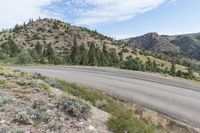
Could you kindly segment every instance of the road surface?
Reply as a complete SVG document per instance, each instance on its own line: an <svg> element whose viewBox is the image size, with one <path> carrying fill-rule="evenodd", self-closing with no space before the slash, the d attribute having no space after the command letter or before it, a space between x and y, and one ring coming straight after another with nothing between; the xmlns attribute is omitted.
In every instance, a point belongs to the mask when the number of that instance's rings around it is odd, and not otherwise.
<svg viewBox="0 0 200 133"><path fill-rule="evenodd" d="M181 121L196 127L200 128L200 85L191 83L187 81L174 79L173 78L158 76L160 75L151 74L140 72L129 71L116 69L112 68L104 68L82 67L13 67L20 70L28 72L37 72L50 77L58 78L73 82L74 82L89 86L93 88L101 90L113 95L122 97L137 103L141 104L164 114Z"/></svg>

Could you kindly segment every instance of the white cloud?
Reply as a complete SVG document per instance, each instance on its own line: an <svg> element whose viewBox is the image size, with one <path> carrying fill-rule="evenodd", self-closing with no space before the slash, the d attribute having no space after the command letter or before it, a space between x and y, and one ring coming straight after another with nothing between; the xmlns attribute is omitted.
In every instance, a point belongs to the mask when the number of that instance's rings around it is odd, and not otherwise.
<svg viewBox="0 0 200 133"><path fill-rule="evenodd" d="M26 21L30 19L31 18L38 18L39 16L43 17L47 17L47 15L46 14L42 12L41 7L49 4L54 0L0 0L0 29L5 28L9 28L13 26L17 23L21 23Z"/></svg>
<svg viewBox="0 0 200 133"><path fill-rule="evenodd" d="M138 14L143 13L147 11L151 10L157 7L161 4L165 2L167 0L75 0L79 3L86 3L96 7L95 8L87 9L86 9L80 13L79 17L75 20L75 24L83 25L87 25L105 23L109 23L123 21L128 20L132 18Z"/></svg>
<svg viewBox="0 0 200 133"><path fill-rule="evenodd" d="M78 25L86 25L103 24L123 21L128 20L139 14L153 9L157 7L166 1L171 1L169 0L0 0L0 29L13 27L16 23L20 23L27 22L31 18L35 19L39 17L48 17L59 18L63 20L71 22ZM45 7L47 6L52 7L45 10L41 7Z"/></svg>

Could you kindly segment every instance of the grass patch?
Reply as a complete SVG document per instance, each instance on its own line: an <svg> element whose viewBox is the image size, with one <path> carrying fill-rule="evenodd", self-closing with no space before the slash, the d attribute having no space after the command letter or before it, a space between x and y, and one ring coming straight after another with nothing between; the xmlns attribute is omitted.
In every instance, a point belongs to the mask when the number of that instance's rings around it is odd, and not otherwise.
<svg viewBox="0 0 200 133"><path fill-rule="evenodd" d="M0 80L1 87L4 89L13 89L19 87L14 83L13 83L7 80Z"/></svg>
<svg viewBox="0 0 200 133"><path fill-rule="evenodd" d="M119 133L127 132L130 133L152 133L156 132L156 129L153 127L145 123L141 120L137 119L134 115L134 113L119 102L108 96L99 92L88 89L84 87L77 86L76 84L72 84L64 81L59 80L57 81L59 84L61 89L66 92L72 95L85 100L89 102L95 106L100 101L106 101L105 104L101 104L104 106L100 106L101 109L111 114L111 116L108 121L107 123L109 128L112 132Z"/></svg>
<svg viewBox="0 0 200 133"><path fill-rule="evenodd" d="M38 86L39 92L40 90L43 94L47 94L48 95L52 93L53 92L52 88L47 85L43 83L39 83Z"/></svg>

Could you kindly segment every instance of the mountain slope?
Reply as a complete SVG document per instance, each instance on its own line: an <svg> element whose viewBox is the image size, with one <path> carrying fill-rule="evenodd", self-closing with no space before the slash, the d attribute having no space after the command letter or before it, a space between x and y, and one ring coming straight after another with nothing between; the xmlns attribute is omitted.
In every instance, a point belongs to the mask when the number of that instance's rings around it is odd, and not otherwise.
<svg viewBox="0 0 200 133"><path fill-rule="evenodd" d="M169 41L174 45L180 48L180 54L184 54L183 55L192 59L194 59L200 61L200 33L195 33L197 34L191 34L179 35L170 37L166 37L171 40Z"/></svg>
<svg viewBox="0 0 200 133"><path fill-rule="evenodd" d="M128 45L134 47L136 47L142 49L147 50L158 53L163 53L167 55L172 55L178 57L179 57L179 55L183 56L186 58L190 57L189 58L200 61L200 33L192 34L179 35L175 36L160 35L156 33L148 33L146 34L138 37L130 38L125 40Z"/></svg>
<svg viewBox="0 0 200 133"><path fill-rule="evenodd" d="M63 22L57 20L49 19L41 19L43 20L31 21L27 24L25 24L21 26L16 25L16 27L8 32L2 33L0 35L1 42L6 41L6 40L10 35L12 37L17 45L22 48L27 48L35 46L37 42L40 42L42 45L47 46L47 44L51 43L56 50L62 53L64 49L68 50L73 44L74 38L80 44L88 44L88 42L94 42L98 45L103 44L107 44L109 45L114 43L112 39L107 37L100 34L95 31L92 31L85 28L78 27L72 26Z"/></svg>
<svg viewBox="0 0 200 133"><path fill-rule="evenodd" d="M149 33L145 34L145 35L133 38L127 39L126 40L129 46L137 47L138 48L147 50L157 52L166 52L171 51L175 53L179 51L178 47L174 46L170 41L168 38L161 36L156 33Z"/></svg>

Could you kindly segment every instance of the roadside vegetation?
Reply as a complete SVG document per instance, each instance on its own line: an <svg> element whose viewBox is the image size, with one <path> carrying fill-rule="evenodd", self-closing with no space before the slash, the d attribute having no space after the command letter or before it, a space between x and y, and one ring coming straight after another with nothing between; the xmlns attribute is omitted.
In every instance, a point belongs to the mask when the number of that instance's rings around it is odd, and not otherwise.
<svg viewBox="0 0 200 133"><path fill-rule="evenodd" d="M161 132L180 131L184 133L191 131L182 127L170 127L175 123L160 117L155 114L141 108L134 108L125 102L121 101L111 96L109 96L102 92L91 89L61 80L57 79L49 78L38 73L32 74L10 69L0 68L0 132L16 132L25 133L26 131L37 132L91 132L100 131L103 133L111 132L118 133L126 132L131 133L154 133Z"/></svg>
<svg viewBox="0 0 200 133"><path fill-rule="evenodd" d="M30 130L42 132L43 131L51 131L55 132L64 131L65 128L71 132L84 131L89 127L77 124L81 120L85 125L89 124L85 121L91 118L92 112L92 108L96 107L110 114L108 118L108 115L106 124L109 130L116 133L126 132L133 133L137 132L144 133L151 133L156 132L156 128L135 117L133 111L125 106L120 102L100 92L91 90L87 88L79 86L75 84L55 79L48 78L39 74L31 74L18 71L14 70L5 69L1 68L0 73L0 113L0 130L7 132L16 131L25 132ZM71 121L75 124L70 125ZM70 128L67 126L72 126Z"/></svg>
<svg viewBox="0 0 200 133"><path fill-rule="evenodd" d="M37 132L56 132L54 133L63 132L94 132L91 130L98 130L98 124L103 131L104 132L108 132L105 123L109 115L103 111L99 110L93 106L85 100L74 96L69 93L65 92L61 90L54 84L54 80L49 79L38 74L31 74L9 69L0 68L0 132L7 133L14 133ZM99 117L95 117L96 119L93 118L93 115L98 115L97 113L103 114L106 119L103 120ZM90 126L93 129L89 129Z"/></svg>
<svg viewBox="0 0 200 133"><path fill-rule="evenodd" d="M83 87L77 86L76 84L66 83L68 82L58 80L57 82L59 83L61 89L75 96L90 102L93 105L111 114L111 116L108 121L107 124L109 128L112 132L119 133L125 132L132 133L138 132L143 133L151 133L156 132L156 130L153 126L149 125L141 120L135 117L133 111L124 106L123 104L104 94L99 92L93 91Z"/></svg>

